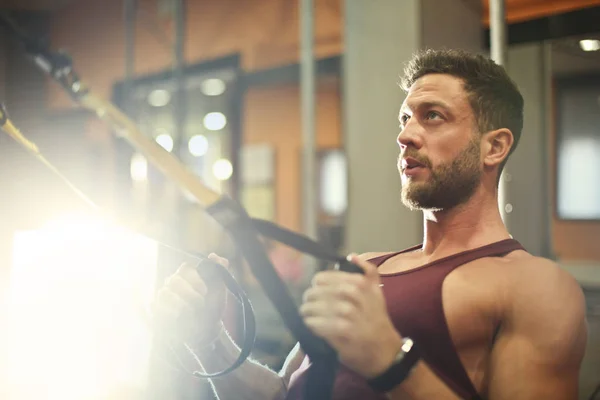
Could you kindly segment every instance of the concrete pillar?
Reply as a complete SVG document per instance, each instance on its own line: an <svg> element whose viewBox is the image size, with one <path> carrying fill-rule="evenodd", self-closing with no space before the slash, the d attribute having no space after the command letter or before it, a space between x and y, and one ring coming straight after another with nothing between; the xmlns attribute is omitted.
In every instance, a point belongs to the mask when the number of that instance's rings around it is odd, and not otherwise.
<svg viewBox="0 0 600 400"><path fill-rule="evenodd" d="M525 104L524 126L519 145L506 165L504 178L510 195L507 198L507 221L511 234L524 245L529 252L537 256L551 257L551 218L550 201L548 156L549 152L549 128L548 117L549 113L550 79L551 68L550 61L550 49L542 42L509 47L508 55L508 72L519 88L524 98Z"/></svg>
<svg viewBox="0 0 600 400"><path fill-rule="evenodd" d="M424 47L437 48L441 47L460 48L475 51L482 49L482 38L481 13L477 2L462 0L387 0L367 1L345 0L344 94L343 99L345 144L348 157L349 175L349 202L347 219L346 250L354 252L382 251L406 248L422 241L421 213L408 211L400 201L400 179L396 165L399 150L396 141L398 126L397 114L405 95L397 84L405 63L409 60L414 52Z"/></svg>

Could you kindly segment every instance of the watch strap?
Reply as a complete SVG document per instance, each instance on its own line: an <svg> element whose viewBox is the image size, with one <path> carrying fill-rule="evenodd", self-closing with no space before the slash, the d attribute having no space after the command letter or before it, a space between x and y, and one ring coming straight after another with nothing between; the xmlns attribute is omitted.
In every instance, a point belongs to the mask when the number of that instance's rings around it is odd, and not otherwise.
<svg viewBox="0 0 600 400"><path fill-rule="evenodd" d="M417 347L412 339L408 338L403 338L403 344L395 362L385 371L381 374L367 381L371 388L377 392L386 393L390 391L404 381L410 373L420 358L420 355Z"/></svg>

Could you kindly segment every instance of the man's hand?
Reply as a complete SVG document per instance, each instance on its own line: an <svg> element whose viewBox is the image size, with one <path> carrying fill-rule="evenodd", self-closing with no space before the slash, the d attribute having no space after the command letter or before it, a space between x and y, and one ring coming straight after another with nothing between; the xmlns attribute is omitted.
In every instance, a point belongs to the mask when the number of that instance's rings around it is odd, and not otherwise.
<svg viewBox="0 0 600 400"><path fill-rule="evenodd" d="M325 271L314 275L312 287L305 292L300 312L309 328L317 335L323 338L337 351L341 362L366 378L374 377L386 370L392 363L402 345L400 334L396 331L388 314L384 296L380 286L380 278L375 265L361 259L355 255L351 255L347 258L364 270L365 275L336 271Z"/></svg>
<svg viewBox="0 0 600 400"><path fill-rule="evenodd" d="M213 340L218 334L222 326L221 321L226 302L226 291L222 281L211 282L209 288L198 272L195 266L183 264L176 273L169 277L163 287L158 291L156 300L152 307L152 314L154 318L154 324L165 332L181 340L188 341L201 345ZM212 253L209 258L227 269L228 261Z"/></svg>

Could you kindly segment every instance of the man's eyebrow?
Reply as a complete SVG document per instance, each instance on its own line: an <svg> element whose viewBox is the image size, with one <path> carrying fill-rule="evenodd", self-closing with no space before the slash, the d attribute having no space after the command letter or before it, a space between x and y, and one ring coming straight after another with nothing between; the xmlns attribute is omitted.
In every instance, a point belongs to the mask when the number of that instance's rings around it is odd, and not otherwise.
<svg viewBox="0 0 600 400"><path fill-rule="evenodd" d="M409 104L404 104L401 108L399 112L398 119L401 120L402 115L408 111L412 111L416 109L427 109L437 107L441 108L447 111L450 111L450 108L448 104L442 101L430 100L431 101L426 101L411 105Z"/></svg>
<svg viewBox="0 0 600 400"><path fill-rule="evenodd" d="M416 108L429 108L438 107L448 111L450 110L450 106L446 103L442 101L432 100L431 101L427 101L419 103Z"/></svg>

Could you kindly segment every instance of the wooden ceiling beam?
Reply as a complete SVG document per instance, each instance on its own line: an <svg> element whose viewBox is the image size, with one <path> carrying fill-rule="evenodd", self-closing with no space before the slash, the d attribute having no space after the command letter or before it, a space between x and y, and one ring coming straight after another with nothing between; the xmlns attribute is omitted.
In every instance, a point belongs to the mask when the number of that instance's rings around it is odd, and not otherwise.
<svg viewBox="0 0 600 400"><path fill-rule="evenodd" d="M552 15L565 13L571 11L600 5L600 0L510 0L506 0L506 6L507 22L512 23L521 22L529 20L541 18ZM485 26L489 26L489 0L482 0L483 12L482 19Z"/></svg>

